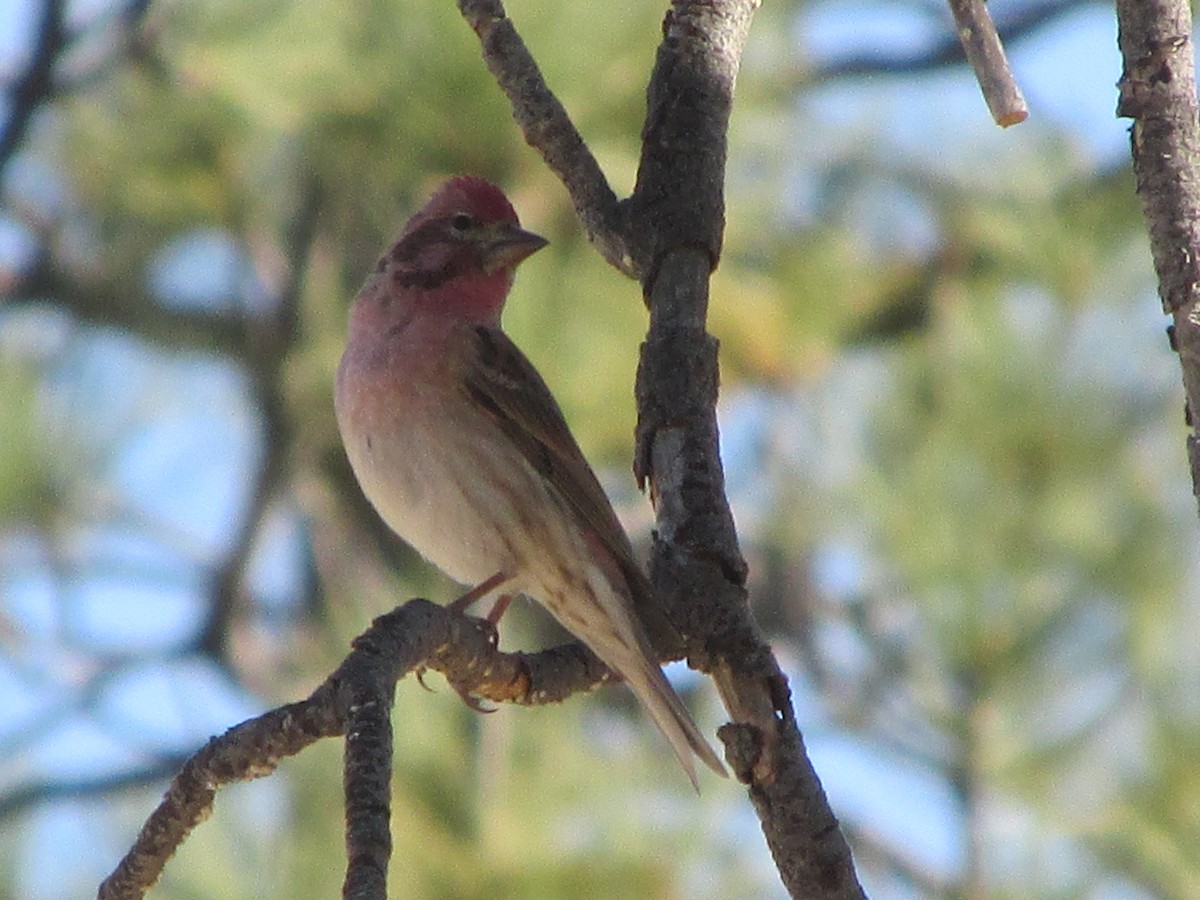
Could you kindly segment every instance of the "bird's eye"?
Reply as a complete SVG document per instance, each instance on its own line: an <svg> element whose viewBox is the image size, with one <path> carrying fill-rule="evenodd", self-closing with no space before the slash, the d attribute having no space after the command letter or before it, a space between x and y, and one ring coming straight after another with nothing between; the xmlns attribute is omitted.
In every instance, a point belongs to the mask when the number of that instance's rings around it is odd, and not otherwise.
<svg viewBox="0 0 1200 900"><path fill-rule="evenodd" d="M473 219L469 214L463 213L454 214L449 222L452 230L457 233L464 233L470 230L475 224Z"/></svg>

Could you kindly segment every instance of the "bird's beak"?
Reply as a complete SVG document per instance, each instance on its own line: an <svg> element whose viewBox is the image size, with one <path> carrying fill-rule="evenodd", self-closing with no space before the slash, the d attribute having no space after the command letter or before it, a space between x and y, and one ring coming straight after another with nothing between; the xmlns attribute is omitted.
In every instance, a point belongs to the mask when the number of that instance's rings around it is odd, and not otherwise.
<svg viewBox="0 0 1200 900"><path fill-rule="evenodd" d="M504 224L496 227L494 231L483 238L480 243L480 255L483 269L488 273L512 268L549 243L547 239L513 225Z"/></svg>

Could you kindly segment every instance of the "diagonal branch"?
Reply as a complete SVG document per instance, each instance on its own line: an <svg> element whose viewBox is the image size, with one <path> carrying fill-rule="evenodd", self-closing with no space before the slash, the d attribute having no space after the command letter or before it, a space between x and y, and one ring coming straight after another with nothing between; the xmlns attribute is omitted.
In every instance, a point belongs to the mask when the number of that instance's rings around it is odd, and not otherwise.
<svg viewBox="0 0 1200 900"><path fill-rule="evenodd" d="M46 0L43 4L32 56L22 75L15 83L10 92L11 111L0 135L0 171L3 170L25 137L34 115L39 107L53 99L57 90L53 77L55 66L68 44L68 35L65 22L66 6L65 0Z"/></svg>
<svg viewBox="0 0 1200 900"><path fill-rule="evenodd" d="M896 75L922 73L962 65L964 48L958 36L946 34L945 38L916 53L891 51L883 47L864 53L848 54L817 68L812 75L816 81L827 81L847 77L870 75ZM1040 28L1092 0L1038 0L1021 6L1019 10L1003 18L995 27L1002 42L1010 46L1036 33Z"/></svg>
<svg viewBox="0 0 1200 900"><path fill-rule="evenodd" d="M958 35L994 120L1003 127L1019 124L1028 117L1028 109L1008 63L1000 38L984 0L948 0L955 20Z"/></svg>
<svg viewBox="0 0 1200 900"><path fill-rule="evenodd" d="M596 161L561 104L547 86L535 61L509 19L500 0L457 0L460 11L480 39L485 62L512 104L515 119L529 144L534 147L566 186L579 217L592 242L607 261L624 274L637 277L626 243L625 230L616 196Z"/></svg>

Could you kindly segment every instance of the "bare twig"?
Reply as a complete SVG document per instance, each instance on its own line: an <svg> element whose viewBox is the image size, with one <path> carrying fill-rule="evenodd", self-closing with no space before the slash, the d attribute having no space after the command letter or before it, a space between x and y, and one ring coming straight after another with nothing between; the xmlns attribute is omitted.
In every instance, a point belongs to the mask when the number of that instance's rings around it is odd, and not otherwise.
<svg viewBox="0 0 1200 900"><path fill-rule="evenodd" d="M1186 403L1186 420L1192 431L1187 440L1194 495L1200 496L1200 435L1195 431L1200 418L1200 138L1197 134L1197 105L1191 10L1186 0L1117 0L1119 43L1125 66L1119 84L1118 115L1133 119L1131 142L1133 166L1165 312L1172 317L1171 339L1181 361Z"/></svg>
<svg viewBox="0 0 1200 900"><path fill-rule="evenodd" d="M626 243L625 230L616 196L596 161L561 104L547 86L536 63L510 21L500 0L457 0L460 12L478 35L487 66L512 104L515 119L529 144L535 148L564 183L589 238L608 262L626 275L637 277Z"/></svg>
<svg viewBox="0 0 1200 900"><path fill-rule="evenodd" d="M123 900L140 897L156 883L166 862L194 827L210 815L216 790L231 783L271 774L282 759L294 754L318 738L338 732L339 720L331 716L333 709L307 702L276 710L237 726L218 738L214 738L185 764L170 786L163 800L144 825L134 845L98 890L100 900Z"/></svg>
<svg viewBox="0 0 1200 900"><path fill-rule="evenodd" d="M998 126L1007 127L1024 121L1028 115L1028 109L1008 63L1002 44L984 0L948 0L955 21L959 37L991 113Z"/></svg>

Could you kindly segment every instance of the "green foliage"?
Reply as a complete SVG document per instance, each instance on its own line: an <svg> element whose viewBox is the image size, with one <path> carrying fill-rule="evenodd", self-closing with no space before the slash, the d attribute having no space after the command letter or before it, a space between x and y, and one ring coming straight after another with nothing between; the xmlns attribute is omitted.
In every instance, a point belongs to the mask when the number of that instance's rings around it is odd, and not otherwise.
<svg viewBox="0 0 1200 900"><path fill-rule="evenodd" d="M0 357L0 433L3 437L4 449L0 454L0 530L34 522L44 523L49 516L53 494L53 476L46 462L46 448L41 429L41 412L37 404L37 383L32 374Z"/></svg>

